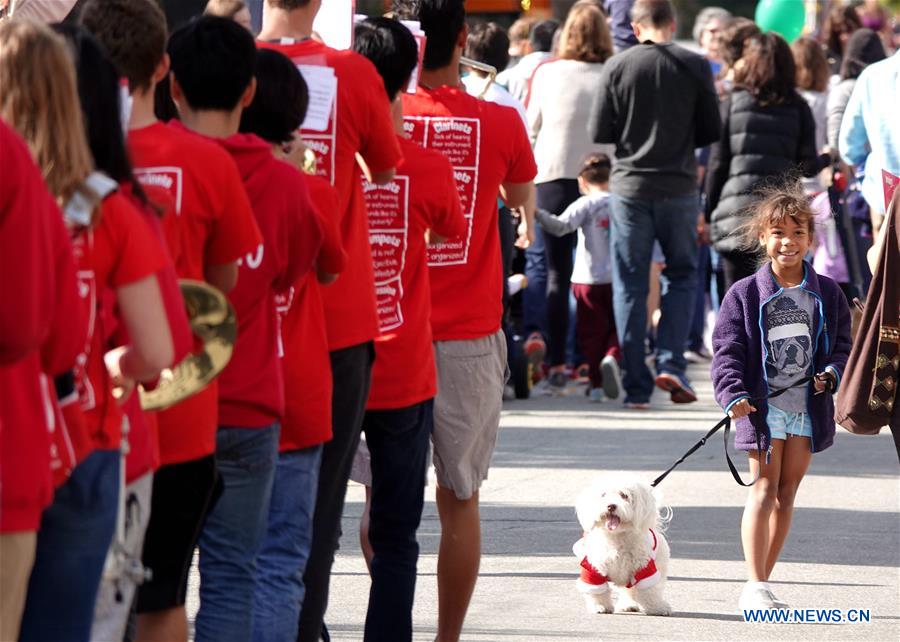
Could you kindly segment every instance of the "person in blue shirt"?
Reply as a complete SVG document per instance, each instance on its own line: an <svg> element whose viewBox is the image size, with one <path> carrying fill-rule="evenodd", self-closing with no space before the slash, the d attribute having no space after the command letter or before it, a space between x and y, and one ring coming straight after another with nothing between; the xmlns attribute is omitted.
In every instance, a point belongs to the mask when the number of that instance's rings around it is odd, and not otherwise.
<svg viewBox="0 0 900 642"><path fill-rule="evenodd" d="M896 111L900 98L900 51L885 60L870 65L860 74L847 105L841 124L838 142L840 154L847 163L854 166L865 165L865 174L862 185L862 193L871 210L876 235L885 211L882 169L894 175L900 175L900 129Z"/></svg>

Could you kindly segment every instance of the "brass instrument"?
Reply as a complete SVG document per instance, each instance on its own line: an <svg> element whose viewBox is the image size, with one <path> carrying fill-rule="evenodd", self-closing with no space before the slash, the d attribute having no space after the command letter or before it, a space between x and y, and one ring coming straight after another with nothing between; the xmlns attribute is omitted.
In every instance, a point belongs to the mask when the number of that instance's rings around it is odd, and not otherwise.
<svg viewBox="0 0 900 642"><path fill-rule="evenodd" d="M230 360L237 337L237 324L235 312L225 295L217 289L204 282L182 279L180 285L192 331L203 341L203 350L189 355L178 364L161 372L157 386L152 391L139 387L141 407L145 410L162 410L178 403L201 391L221 372Z"/></svg>
<svg viewBox="0 0 900 642"><path fill-rule="evenodd" d="M498 72L496 68L490 65L473 60L465 57L460 57L460 65L486 73L485 83L480 92L478 93L477 98L482 99L494 81Z"/></svg>
<svg viewBox="0 0 900 642"><path fill-rule="evenodd" d="M309 175L316 175L317 169L317 158L315 153L310 147L305 147L303 154L303 159L301 167L298 169Z"/></svg>

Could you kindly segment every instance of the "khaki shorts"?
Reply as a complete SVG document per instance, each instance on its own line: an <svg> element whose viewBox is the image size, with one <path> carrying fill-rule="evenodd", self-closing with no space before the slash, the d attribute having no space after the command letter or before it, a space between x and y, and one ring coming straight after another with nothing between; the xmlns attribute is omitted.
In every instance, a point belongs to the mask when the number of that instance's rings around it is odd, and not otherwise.
<svg viewBox="0 0 900 642"><path fill-rule="evenodd" d="M371 458L364 435L362 435L356 452L353 460L350 475L350 481L355 482L367 487L371 488L372 484L371 463Z"/></svg>
<svg viewBox="0 0 900 642"><path fill-rule="evenodd" d="M369 488L373 487L372 486L371 457L364 434L363 434L353 460L350 475L350 481L358 483ZM428 473L427 466L423 483L426 488L428 485ZM428 457L426 453L426 462Z"/></svg>
<svg viewBox="0 0 900 642"><path fill-rule="evenodd" d="M433 458L438 484L443 488L453 490L458 499L465 500L471 497L485 480L496 443L499 426L504 385L508 377L506 338L501 329L495 334L475 340L445 341L435 343L438 392L434 402Z"/></svg>
<svg viewBox="0 0 900 642"><path fill-rule="evenodd" d="M146 530L149 523L152 500L153 476L152 471L136 479L125 487L125 520L123 537L119 539L118 533L114 536L111 550L108 555L97 597L90 640L123 640L125 636L133 600L138 588L141 573L145 570L140 563Z"/></svg>
<svg viewBox="0 0 900 642"><path fill-rule="evenodd" d="M29 580L35 557L37 536L35 531L4 533L0 534L0 640L18 640L21 620L24 610Z"/></svg>

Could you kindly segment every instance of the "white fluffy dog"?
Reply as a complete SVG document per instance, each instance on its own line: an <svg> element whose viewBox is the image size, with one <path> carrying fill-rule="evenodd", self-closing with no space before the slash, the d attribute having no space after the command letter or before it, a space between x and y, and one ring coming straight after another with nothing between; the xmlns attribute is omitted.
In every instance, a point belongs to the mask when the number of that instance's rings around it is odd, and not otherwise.
<svg viewBox="0 0 900 642"><path fill-rule="evenodd" d="M576 502L577 516L584 532L584 537L575 544L574 551L583 566L577 589L583 594L589 613L640 612L649 615L669 615L672 611L663 594L670 556L669 546L662 532L670 516L662 517L653 491L648 483L632 474L621 473L603 476L582 492ZM610 584L615 586L617 595L615 609Z"/></svg>

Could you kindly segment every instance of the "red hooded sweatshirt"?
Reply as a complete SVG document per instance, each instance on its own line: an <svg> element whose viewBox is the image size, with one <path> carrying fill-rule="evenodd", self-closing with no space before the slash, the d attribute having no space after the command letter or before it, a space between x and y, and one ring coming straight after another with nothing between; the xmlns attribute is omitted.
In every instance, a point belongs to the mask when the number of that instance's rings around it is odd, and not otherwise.
<svg viewBox="0 0 900 642"><path fill-rule="evenodd" d="M216 139L234 158L244 183L264 242L239 261L238 285L227 295L235 309L238 323L238 339L230 362L219 378L219 425L231 427L264 427L283 417L285 403L283 374L278 351L279 332L275 296L288 290L300 276L312 269L324 236L322 226L311 205L305 177L288 163L275 159L268 143L252 134L238 134L225 139Z"/></svg>
<svg viewBox="0 0 900 642"><path fill-rule="evenodd" d="M35 531L38 527L42 512L52 499L50 429L54 427L55 401L50 377L71 368L85 341L86 321L79 301L73 256L61 215L25 145L12 130L0 122L0 279L0 398L0 532Z"/></svg>

